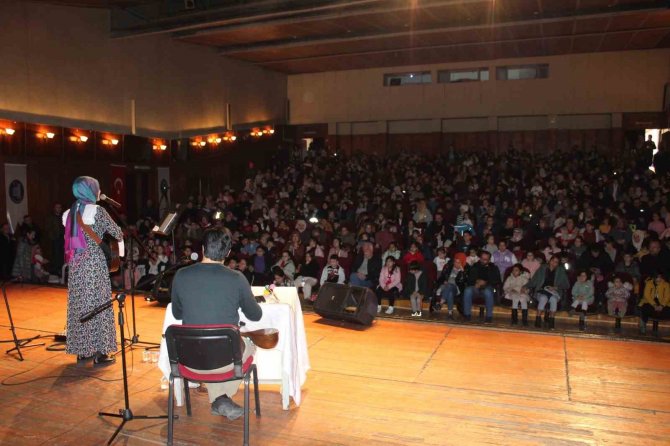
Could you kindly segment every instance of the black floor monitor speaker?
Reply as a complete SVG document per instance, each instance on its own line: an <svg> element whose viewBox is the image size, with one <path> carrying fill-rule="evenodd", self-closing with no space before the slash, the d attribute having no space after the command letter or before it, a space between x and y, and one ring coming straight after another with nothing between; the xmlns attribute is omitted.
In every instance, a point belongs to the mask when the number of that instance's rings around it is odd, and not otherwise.
<svg viewBox="0 0 670 446"><path fill-rule="evenodd" d="M346 321L368 326L371 325L376 316L377 302L377 298L374 292L368 288L332 283L325 283L321 287L314 305L314 309L317 314L325 318Z"/></svg>

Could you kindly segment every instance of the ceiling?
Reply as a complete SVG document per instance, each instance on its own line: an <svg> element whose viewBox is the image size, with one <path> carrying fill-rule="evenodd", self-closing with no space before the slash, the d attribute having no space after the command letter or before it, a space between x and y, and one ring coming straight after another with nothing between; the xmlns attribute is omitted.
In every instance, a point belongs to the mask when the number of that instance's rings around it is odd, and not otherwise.
<svg viewBox="0 0 670 446"><path fill-rule="evenodd" d="M112 7L112 37L117 38L135 38L150 34L169 34L176 40L215 47L221 55L247 61L266 68L287 73L303 73L366 68L470 61L670 47L670 0L419 0L293 1L193 0L193 9L185 9L184 0L72 0L59 3Z"/></svg>

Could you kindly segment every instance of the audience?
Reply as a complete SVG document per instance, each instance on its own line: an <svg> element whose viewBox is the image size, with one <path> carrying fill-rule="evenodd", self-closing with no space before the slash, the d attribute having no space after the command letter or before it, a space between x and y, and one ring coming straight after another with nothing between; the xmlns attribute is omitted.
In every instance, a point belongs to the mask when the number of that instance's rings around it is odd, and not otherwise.
<svg viewBox="0 0 670 446"><path fill-rule="evenodd" d="M523 290L538 300L538 317L543 311L549 326L561 300L574 283L573 270L585 270L595 289L595 299L604 303L614 271L632 276L633 296L645 295L649 277L670 275L670 184L667 170L659 166L654 174L634 152L608 152L606 157L590 148L527 154L512 148L500 154L469 152L434 157L405 153L393 158L359 154L352 157L310 154L302 163L277 160L264 170L253 169L239 190L226 185L214 194L189 196L175 234L176 246L151 232L158 216L157 208L149 201L138 220L128 224L125 238L136 237L147 249L135 247L125 262L134 261L133 281L178 264L201 251L200 236L207 227L228 227L233 237L232 263L255 285L267 285L275 280L273 265L281 269L284 282L301 287L307 300L317 284L313 280L344 283L378 289L383 262L389 257L395 258L402 278L414 277L414 291L418 281L408 266L418 264L427 285L423 297L437 295L433 310L446 303L452 318L453 304L462 302L464 317L470 319L473 298L483 298L490 322L494 302L508 294L502 284L520 259L522 269L517 278L527 273L530 280ZM27 215L12 236L10 227L3 225L0 243L2 258L0 274L36 279L35 270L43 267L33 262L33 246L38 244L50 261L45 268L56 275L63 256L57 253L61 228L50 221L39 222L45 229L43 235ZM412 308L414 314L421 312L415 295ZM513 307L525 310L522 298ZM415 293L402 287L404 295ZM60 211L56 205L53 211L55 217Z"/></svg>

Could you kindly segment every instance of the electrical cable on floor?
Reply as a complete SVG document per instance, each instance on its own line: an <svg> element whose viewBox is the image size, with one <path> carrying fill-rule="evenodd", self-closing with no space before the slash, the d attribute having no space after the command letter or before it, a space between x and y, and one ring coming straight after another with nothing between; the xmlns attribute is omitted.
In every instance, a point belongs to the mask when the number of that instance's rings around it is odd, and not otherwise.
<svg viewBox="0 0 670 446"><path fill-rule="evenodd" d="M89 378L104 382L113 382L122 381L123 378L108 379L85 373L80 374L54 375L45 376L25 381L14 383L9 383L8 381L21 375L35 370L48 361L49 361L54 357L49 357L40 362L33 368L9 376L0 381L0 385L5 386L17 386L27 384L46 379L71 378ZM130 361L130 369L128 373L128 378L131 378L134 368L134 353L132 348L130 348L130 352L131 356ZM64 348L60 349L54 349L53 347L60 345L65 346L65 343L58 342L46 347L46 351L64 351ZM128 325L124 324L128 333L130 337L130 329ZM124 308L124 316L127 321L127 309ZM121 348L125 348L125 346L121 346Z"/></svg>

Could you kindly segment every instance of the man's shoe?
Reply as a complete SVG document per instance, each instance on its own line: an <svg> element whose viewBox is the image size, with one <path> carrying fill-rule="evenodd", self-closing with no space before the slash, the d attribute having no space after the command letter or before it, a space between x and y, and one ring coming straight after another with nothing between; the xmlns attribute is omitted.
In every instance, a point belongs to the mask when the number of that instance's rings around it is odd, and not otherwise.
<svg viewBox="0 0 670 446"><path fill-rule="evenodd" d="M115 357L107 355L99 354L93 359L93 363L94 367L104 367L109 366L115 363L116 359Z"/></svg>
<svg viewBox="0 0 670 446"><path fill-rule="evenodd" d="M541 314L537 314L535 321L535 327L537 328L541 328L542 324Z"/></svg>
<svg viewBox="0 0 670 446"><path fill-rule="evenodd" d="M417 313L417 317L422 317L422 312L420 311L418 312Z"/></svg>
<svg viewBox="0 0 670 446"><path fill-rule="evenodd" d="M646 323L641 319L639 321L639 331L641 335L646 335L647 331L646 327Z"/></svg>
<svg viewBox="0 0 670 446"><path fill-rule="evenodd" d="M379 305L377 307L377 313L380 313L382 309L382 307L383 306Z"/></svg>
<svg viewBox="0 0 670 446"><path fill-rule="evenodd" d="M389 306L385 312L385 314L391 315L394 311L394 307L393 306Z"/></svg>
<svg viewBox="0 0 670 446"><path fill-rule="evenodd" d="M211 404L211 414L216 415L224 416L230 420L234 420L240 417L244 414L243 408L237 404L225 395L221 395Z"/></svg>

